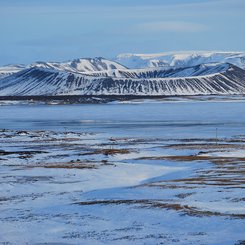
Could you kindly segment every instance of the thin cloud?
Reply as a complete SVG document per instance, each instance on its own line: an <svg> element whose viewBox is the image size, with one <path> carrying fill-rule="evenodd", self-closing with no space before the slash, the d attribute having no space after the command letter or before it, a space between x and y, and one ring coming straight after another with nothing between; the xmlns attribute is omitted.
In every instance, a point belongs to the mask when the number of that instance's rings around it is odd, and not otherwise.
<svg viewBox="0 0 245 245"><path fill-rule="evenodd" d="M159 32L159 31L176 32L195 32L204 31L208 29L209 28L205 25L197 23L180 21L163 21L159 22L154 22L142 23L135 26L136 29L144 31Z"/></svg>

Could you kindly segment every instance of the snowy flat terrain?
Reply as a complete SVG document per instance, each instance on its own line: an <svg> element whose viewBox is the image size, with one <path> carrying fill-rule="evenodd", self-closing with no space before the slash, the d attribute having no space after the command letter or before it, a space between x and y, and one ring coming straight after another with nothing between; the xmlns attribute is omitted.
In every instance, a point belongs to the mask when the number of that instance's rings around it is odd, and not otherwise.
<svg viewBox="0 0 245 245"><path fill-rule="evenodd" d="M161 101L147 101L115 102L107 104L59 105L4 103L0 105L0 245L35 244L61 245L100 244L182 244L243 245L245 240L245 198L244 194L245 182L245 115L244 111L245 101L241 100L220 98L219 100L194 101L189 100Z"/></svg>

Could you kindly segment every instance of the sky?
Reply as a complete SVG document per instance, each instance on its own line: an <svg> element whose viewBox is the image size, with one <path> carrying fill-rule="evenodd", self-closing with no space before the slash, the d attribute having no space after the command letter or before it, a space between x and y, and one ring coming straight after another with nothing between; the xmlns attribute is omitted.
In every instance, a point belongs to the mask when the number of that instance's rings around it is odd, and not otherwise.
<svg viewBox="0 0 245 245"><path fill-rule="evenodd" d="M245 51L245 0L41 0L0 0L0 65L21 63L26 64L38 61L62 61L84 57L99 57L112 58L121 53L153 53L175 51L202 50L235 51Z"/></svg>

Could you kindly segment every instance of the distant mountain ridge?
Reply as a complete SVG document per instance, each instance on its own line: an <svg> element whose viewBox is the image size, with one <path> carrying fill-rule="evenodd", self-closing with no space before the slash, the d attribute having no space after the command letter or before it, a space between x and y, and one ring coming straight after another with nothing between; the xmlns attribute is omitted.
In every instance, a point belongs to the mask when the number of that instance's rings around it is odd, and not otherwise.
<svg viewBox="0 0 245 245"><path fill-rule="evenodd" d="M172 52L152 54L133 54L129 53L123 54L119 54L114 60L128 67L133 69L149 67L182 67L193 66L206 63L230 63L244 69L245 67L245 52L226 52L218 51L220 52L208 51L210 52L204 51L195 51L191 52L185 51L187 52Z"/></svg>
<svg viewBox="0 0 245 245"><path fill-rule="evenodd" d="M114 60L108 60L101 57L95 58L81 58L66 62L37 62L28 66L18 65L6 66L0 68L0 75L3 74L0 78L0 96L5 96L58 95L162 95L208 95L245 94L245 78L244 61L245 53L241 52L200 52L190 53L167 54L141 55L120 55Z"/></svg>
<svg viewBox="0 0 245 245"><path fill-rule="evenodd" d="M101 71L108 71L116 69L127 69L127 68L114 61L112 61L105 59L101 57L97 57L95 58L80 58L65 62L45 62L39 61L29 65L9 65L1 67L0 68L0 78L4 76L9 75L27 68L36 67L51 69L70 72L80 72L78 73Z"/></svg>

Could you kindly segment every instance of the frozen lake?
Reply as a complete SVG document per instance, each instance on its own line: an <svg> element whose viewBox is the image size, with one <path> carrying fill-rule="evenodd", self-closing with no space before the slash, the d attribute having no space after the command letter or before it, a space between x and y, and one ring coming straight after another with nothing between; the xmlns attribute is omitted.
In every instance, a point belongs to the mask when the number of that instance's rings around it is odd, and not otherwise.
<svg viewBox="0 0 245 245"><path fill-rule="evenodd" d="M59 130L57 131L71 130L89 132L99 132L114 136L142 136L157 137L159 136L168 138L197 137L201 136L210 137L215 137L217 127L218 135L222 137L227 137L239 134L245 130L245 101L219 102L196 102L174 102L159 102L104 104L61 105L22 105L0 106L0 128L20 130Z"/></svg>

